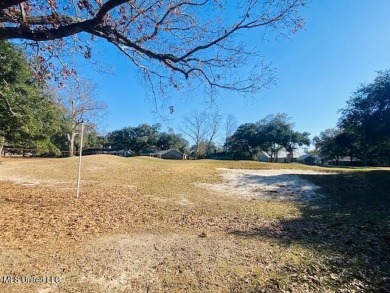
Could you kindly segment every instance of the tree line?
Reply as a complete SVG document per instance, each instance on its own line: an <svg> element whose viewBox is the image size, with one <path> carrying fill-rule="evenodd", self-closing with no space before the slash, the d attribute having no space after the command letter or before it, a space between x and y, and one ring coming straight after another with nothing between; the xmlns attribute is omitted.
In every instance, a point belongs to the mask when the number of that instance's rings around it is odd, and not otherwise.
<svg viewBox="0 0 390 293"><path fill-rule="evenodd" d="M55 92L46 81L36 77L34 70L24 52L5 41L0 41L0 153L5 145L22 151L35 152L44 155L58 156L65 152L71 157L78 146L76 136L82 122L86 123L86 147L96 145L99 139L95 123L105 108L104 104L93 97L92 86L79 79L70 79L67 86Z"/></svg>
<svg viewBox="0 0 390 293"><path fill-rule="evenodd" d="M131 150L134 154L138 155L142 152L149 152L161 150L175 149L183 152L187 152L189 144L180 134L175 134L172 128L167 132L160 132L161 124L155 124L151 125L147 124L142 124L134 128L130 126L110 132L106 137L106 145L115 150L123 150L121 149Z"/></svg>
<svg viewBox="0 0 390 293"><path fill-rule="evenodd" d="M0 69L0 152L5 145L28 150L33 150L41 154L55 156L67 154L71 157L78 146L77 136L81 123L86 124L85 147L101 149L107 146L117 149L130 149L136 154L146 151L173 149L192 154L194 158L204 158L216 152L224 152L234 158L248 158L257 159L260 152L266 152L272 161L277 161L279 150L285 150L293 160L296 148L310 145L309 132L294 131L294 125L286 113L270 115L254 123L245 123L238 126L233 115L228 115L223 123L222 115L215 111L192 112L184 118L179 131L190 140L191 144L180 134L176 133L171 129L167 132L161 131L161 125L142 124L135 127L130 126L115 130L104 136L98 133L96 123L103 117L106 106L94 98L93 85L78 78L68 80L68 85L54 92L47 82L37 78L31 65L22 51L5 41L0 41L0 60L2 65ZM321 158L338 161L347 156L352 162L356 157L365 165L390 165L390 70L379 72L373 82L359 87L348 100L346 107L340 110L340 118L336 128L326 129L313 139L315 150L311 152Z"/></svg>
<svg viewBox="0 0 390 293"><path fill-rule="evenodd" d="M69 79L65 87L55 90L45 81L35 76L34 70L23 51L5 41L0 41L0 60L2 65L0 69L0 154L4 146L17 151L21 154L32 153L47 156L72 156L78 149L80 143L78 137L80 130L81 123L85 124L84 148L101 149L108 147L113 150L128 149L137 154L143 151L151 151L172 149L189 152L189 143L179 134L174 133L173 129L163 133L160 124L142 124L136 127L129 126L111 132L106 135L99 134L96 126L104 116L106 107L103 102L94 99L93 85L89 82L79 78Z"/></svg>

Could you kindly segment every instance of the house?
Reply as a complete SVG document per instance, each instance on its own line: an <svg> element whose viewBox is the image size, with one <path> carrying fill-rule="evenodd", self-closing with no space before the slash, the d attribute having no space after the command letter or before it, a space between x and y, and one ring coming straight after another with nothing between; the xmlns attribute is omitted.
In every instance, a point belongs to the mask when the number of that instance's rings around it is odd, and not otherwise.
<svg viewBox="0 0 390 293"><path fill-rule="evenodd" d="M133 152L130 150L124 150L126 149L122 150L116 151L113 153L118 156L127 157L133 156Z"/></svg>
<svg viewBox="0 0 390 293"><path fill-rule="evenodd" d="M186 159L186 155L183 153L179 151L171 149L168 150L158 151L153 152L149 151L145 151L140 153L140 156L147 156L164 159L177 159L179 160Z"/></svg>
<svg viewBox="0 0 390 293"><path fill-rule="evenodd" d="M284 150L280 150L278 153L277 159L276 157L272 158L272 161L270 155L263 151L259 154L258 160L262 162L273 162L286 163L297 162L297 158L296 157L292 157L290 153L289 153Z"/></svg>
<svg viewBox="0 0 390 293"><path fill-rule="evenodd" d="M258 161L263 162L270 162L271 160L270 156L265 152L263 151L261 152L260 153L258 159Z"/></svg>
<svg viewBox="0 0 390 293"><path fill-rule="evenodd" d="M308 165L312 165L321 164L321 160L320 157L313 155L303 155L298 158L298 162Z"/></svg>
<svg viewBox="0 0 390 293"><path fill-rule="evenodd" d="M123 149L124 150L112 151L104 151L104 154L114 155L118 156L127 157L133 156L134 154L131 150L127 150Z"/></svg>
<svg viewBox="0 0 390 293"><path fill-rule="evenodd" d="M163 159L176 159L181 160L186 159L186 155L185 154L181 152L176 150L171 149L169 150L165 150L156 152L151 156Z"/></svg>

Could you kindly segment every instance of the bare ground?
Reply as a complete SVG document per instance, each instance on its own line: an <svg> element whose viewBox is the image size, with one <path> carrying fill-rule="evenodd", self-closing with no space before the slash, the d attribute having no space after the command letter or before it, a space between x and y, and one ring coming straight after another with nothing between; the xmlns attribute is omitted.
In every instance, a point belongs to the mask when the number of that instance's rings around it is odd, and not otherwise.
<svg viewBox="0 0 390 293"><path fill-rule="evenodd" d="M215 184L199 183L198 185L220 193L251 198L258 198L280 200L313 201L324 197L319 191L320 187L300 177L299 175L328 175L333 173L308 170L276 169L264 169L260 170L236 169L217 168L222 174L223 182Z"/></svg>

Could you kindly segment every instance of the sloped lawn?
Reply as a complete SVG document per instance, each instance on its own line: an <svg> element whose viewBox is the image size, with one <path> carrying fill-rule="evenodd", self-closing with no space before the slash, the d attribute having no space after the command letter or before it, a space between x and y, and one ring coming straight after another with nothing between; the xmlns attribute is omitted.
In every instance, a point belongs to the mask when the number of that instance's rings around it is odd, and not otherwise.
<svg viewBox="0 0 390 293"><path fill-rule="evenodd" d="M77 159L2 159L0 166L0 276L36 276L59 277L61 282L43 283L0 283L0 292L253 292L390 292L390 218L390 171L385 169L330 169L304 166L296 164L267 164L255 162L189 161L168 161L150 158L126 158L100 155L83 158L81 198L75 199L75 185ZM290 168L339 173L323 175L298 175L320 187L319 192L327 196L323 199L309 202L242 197L233 193L226 194L204 188L198 184L215 184L224 182L217 168L270 169Z"/></svg>

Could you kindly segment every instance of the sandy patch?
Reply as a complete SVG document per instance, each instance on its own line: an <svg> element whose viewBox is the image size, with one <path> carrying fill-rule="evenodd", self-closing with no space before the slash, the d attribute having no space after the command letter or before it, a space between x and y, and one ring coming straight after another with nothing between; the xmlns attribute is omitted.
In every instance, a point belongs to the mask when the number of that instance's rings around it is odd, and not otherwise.
<svg viewBox="0 0 390 293"><path fill-rule="evenodd" d="M230 169L218 168L221 172L224 183L216 184L201 183L197 185L208 189L214 191L225 194L253 198L258 198L284 200L289 200L310 201L325 197L318 192L319 187L303 178L299 175L327 175L332 173L319 172L310 170L305 170L283 169L277 170L275 169L263 170Z"/></svg>
<svg viewBox="0 0 390 293"><path fill-rule="evenodd" d="M69 189L68 184L76 184L71 181L63 181L52 178L49 178L49 176L42 178L42 176L37 176L34 171L34 168L39 168L46 165L41 165L37 164L37 161L31 162L27 161L18 161L12 162L8 161L7 163L0 166L0 181L9 181L23 186L32 187L39 185L52 186L62 185L63 186L67 186L68 188L64 187L64 189ZM30 163L32 167L31 169L27 169L22 163Z"/></svg>

